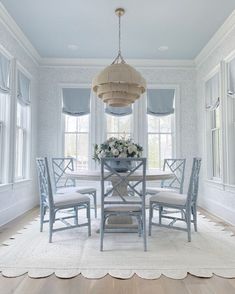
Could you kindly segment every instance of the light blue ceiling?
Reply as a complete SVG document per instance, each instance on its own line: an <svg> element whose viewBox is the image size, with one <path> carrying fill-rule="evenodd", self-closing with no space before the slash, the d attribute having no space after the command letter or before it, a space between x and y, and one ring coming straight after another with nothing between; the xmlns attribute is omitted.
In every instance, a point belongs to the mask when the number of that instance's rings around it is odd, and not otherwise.
<svg viewBox="0 0 235 294"><path fill-rule="evenodd" d="M129 58L160 59L191 59L196 56L235 8L235 0L118 0L1 0L3 4L42 57L73 58L113 58L117 51L117 18L114 14L114 9L120 6L126 8L126 13L122 20L122 49L124 57ZM161 46L168 46L170 50L161 52L157 49ZM69 49L67 45L78 45L78 50Z"/></svg>

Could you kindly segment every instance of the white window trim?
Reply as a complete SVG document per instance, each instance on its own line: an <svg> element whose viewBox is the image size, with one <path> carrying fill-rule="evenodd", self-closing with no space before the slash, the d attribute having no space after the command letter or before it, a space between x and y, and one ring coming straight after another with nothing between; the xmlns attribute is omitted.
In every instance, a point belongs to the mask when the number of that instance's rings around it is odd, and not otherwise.
<svg viewBox="0 0 235 294"><path fill-rule="evenodd" d="M95 96L95 94L91 94L90 128L89 131L90 135L89 142L89 160L88 169L97 169L98 165L92 160L94 145L95 143L99 144L106 140L106 121L105 116L104 105L102 101ZM144 148L144 152L143 156L147 156L147 144L146 135L147 126L146 99L140 99L135 102L133 106L132 125L133 127L132 132L133 140L138 143ZM148 88L165 89L175 89L175 119L174 125L175 127L173 141L173 155L180 159L181 155L181 151L180 146L181 144L180 122L180 86L177 84L148 84ZM67 88L91 88L91 84L84 84L78 83L74 84L68 83L59 83L59 98L60 115L59 122L61 126L61 131L58 135L59 149L57 150L58 156L63 156L64 152L64 116L61 110L62 108L62 89L66 87ZM146 93L142 96L146 98Z"/></svg>
<svg viewBox="0 0 235 294"><path fill-rule="evenodd" d="M181 142L180 121L180 86L176 84L148 84L148 89L174 89L175 91L175 101L174 122L174 130L172 130L172 135L173 133L172 140L172 149L173 147L172 155L173 157L180 158L182 157L181 150ZM146 126L143 133L141 134L147 134L147 121L146 104L145 107L141 107L142 111L142 118L145 114L145 120ZM145 147L147 148L147 144L145 142ZM147 153L147 149L146 148L146 150Z"/></svg>
<svg viewBox="0 0 235 294"><path fill-rule="evenodd" d="M204 138L204 153L206 158L205 162L206 170L206 182L213 184L218 187L222 185L223 184L224 176L224 163L223 156L224 152L223 151L224 147L223 140L224 134L223 119L223 115L222 111L223 107L223 94L222 83L221 64L217 64L203 79L203 87L204 107L203 111L204 115L204 123L205 127ZM213 177L213 169L212 154L211 150L212 150L211 130L212 130L210 125L208 122L208 111L205 109L207 101L205 100L207 99L206 94L206 82L213 77L213 76L218 73L219 75L219 82L220 104L220 134L221 138L220 145L220 170L221 168L220 174L220 178Z"/></svg>
<svg viewBox="0 0 235 294"><path fill-rule="evenodd" d="M13 182L15 183L22 182L26 182L30 181L31 169L30 161L31 157L32 147L32 120L31 115L32 111L31 110L32 98L31 91L32 85L32 81L33 79L31 74L22 66L20 62L16 61L15 78L14 100L14 124L13 122L14 128L13 133L14 141L13 139L14 145L13 149L14 151L14 162L12 166L13 167L12 174ZM28 107L27 112L28 110L28 119L26 144L25 149L26 147L25 156L25 163L23 167L23 177L20 177L16 178L15 175L16 153L16 132L17 124L16 126L17 105L17 94L18 78L17 80L18 75L18 71L21 71L30 81L30 95L31 103Z"/></svg>
<svg viewBox="0 0 235 294"><path fill-rule="evenodd" d="M4 146L2 146L1 150L0 159L4 158L0 167L2 170L2 177L3 183L1 184L0 182L0 187L5 187L9 185L12 181L12 178L10 174L11 166L12 162L11 157L11 151L10 151L12 146L11 137L11 110L13 97L14 79L13 72L14 74L13 68L14 70L14 59L12 55L0 44L0 53L6 57L10 62L10 91L9 96L9 100L7 103L7 107L8 107L6 115L6 120L7 124L2 123L3 133L4 139L3 137Z"/></svg>

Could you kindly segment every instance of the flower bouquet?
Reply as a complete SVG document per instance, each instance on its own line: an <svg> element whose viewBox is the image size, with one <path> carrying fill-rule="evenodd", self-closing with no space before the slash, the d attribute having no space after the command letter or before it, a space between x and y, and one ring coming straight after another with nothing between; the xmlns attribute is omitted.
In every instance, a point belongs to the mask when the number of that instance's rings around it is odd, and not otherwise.
<svg viewBox="0 0 235 294"><path fill-rule="evenodd" d="M132 139L127 139L123 138L119 139L114 137L111 137L100 145L96 144L94 150L94 155L93 159L98 161L99 163L102 157L103 158L137 158L141 157L143 149L139 144L134 143ZM116 161L111 163L117 166L112 166L116 171L120 172L124 172L128 170L128 166L129 162L121 161Z"/></svg>

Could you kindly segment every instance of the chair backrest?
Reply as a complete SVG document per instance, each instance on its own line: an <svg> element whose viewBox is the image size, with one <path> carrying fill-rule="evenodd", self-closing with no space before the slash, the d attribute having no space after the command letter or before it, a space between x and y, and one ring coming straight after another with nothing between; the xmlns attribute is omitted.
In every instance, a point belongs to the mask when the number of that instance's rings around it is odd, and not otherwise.
<svg viewBox="0 0 235 294"><path fill-rule="evenodd" d="M39 190L40 196L40 200L42 204L46 204L50 207L52 207L54 206L53 195L50 177L49 169L48 165L48 161L46 157L44 158L37 158L36 161L38 177Z"/></svg>
<svg viewBox="0 0 235 294"><path fill-rule="evenodd" d="M103 209L105 204L115 204L119 205L132 204L141 204L143 209L145 209L146 180L146 158L102 158L101 161L101 209ZM114 184L112 188L105 191L105 181L110 181ZM120 185L126 187L125 191L127 195L122 195ZM116 171L120 170L120 165L122 168L126 166L128 170L124 172ZM110 197L115 190L115 201ZM118 163L119 169L116 169L114 165ZM124 196L132 196L127 198ZM136 197L133 197L133 193ZM142 193L139 192L142 190Z"/></svg>
<svg viewBox="0 0 235 294"><path fill-rule="evenodd" d="M187 200L190 205L192 204L196 204L198 195L199 179L199 175L201 164L201 158L199 158L195 157L194 159L193 157L193 162L192 169L191 173L189 186L187 196Z"/></svg>
<svg viewBox="0 0 235 294"><path fill-rule="evenodd" d="M74 170L74 167L73 158L69 157L64 157L60 158L56 157L58 158L52 158L52 165L54 180L55 189L61 188L64 187L73 187L76 185L75 180L75 179L63 177L66 172L70 172Z"/></svg>
<svg viewBox="0 0 235 294"><path fill-rule="evenodd" d="M165 180L161 182L161 187L163 187L175 189L178 190L182 195L183 191L184 179L185 169L186 159L164 159L163 170L165 171L167 170L172 172L173 174L174 172L175 177L169 180Z"/></svg>

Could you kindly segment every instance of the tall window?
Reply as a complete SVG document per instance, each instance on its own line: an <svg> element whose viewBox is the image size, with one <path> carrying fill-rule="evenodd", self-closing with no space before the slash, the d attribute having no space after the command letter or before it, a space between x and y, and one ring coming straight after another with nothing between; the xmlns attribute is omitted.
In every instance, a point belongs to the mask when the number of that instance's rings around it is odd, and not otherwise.
<svg viewBox="0 0 235 294"><path fill-rule="evenodd" d="M26 178L26 171L27 153L28 145L27 147L28 131L28 127L29 121L28 123L29 115L29 110L28 106L22 105L18 102L17 103L17 110L16 131L16 150L15 171L15 178L17 179L21 179Z"/></svg>
<svg viewBox="0 0 235 294"><path fill-rule="evenodd" d="M29 163L30 141L30 80L20 71L18 71L17 90L18 90L17 94L16 117L16 124L15 147L15 180L19 180L27 178L28 174Z"/></svg>
<svg viewBox="0 0 235 294"><path fill-rule="evenodd" d="M9 101L9 96L0 92L0 184L4 183L5 181L5 171L6 171L5 167L6 163L5 156L6 146L8 134L7 132L9 129L8 123L9 121L8 117L9 109L8 111Z"/></svg>
<svg viewBox="0 0 235 294"><path fill-rule="evenodd" d="M221 113L220 115L221 110L219 94L219 72L206 82L206 92L207 124L208 132L207 141L208 149L207 154L208 152L209 165L208 167L209 177L215 179L221 179Z"/></svg>
<svg viewBox="0 0 235 294"><path fill-rule="evenodd" d="M163 162L165 158L172 158L174 152L173 148L174 128L175 115L174 114L174 109L175 89L149 89L147 95L147 125L148 131L147 135L148 141L148 167L151 169L160 168L163 166Z"/></svg>
<svg viewBox="0 0 235 294"><path fill-rule="evenodd" d="M227 95L227 117L226 117L228 124L227 123L228 129L228 179L228 183L234 185L235 185L235 58L233 58L228 64L228 74Z"/></svg>
<svg viewBox="0 0 235 294"><path fill-rule="evenodd" d="M88 149L89 139L89 114L87 115L76 117L69 115L65 115L65 120L64 143L64 153L65 157L73 157L75 160L74 165L76 169L88 169L88 153L89 147Z"/></svg>
<svg viewBox="0 0 235 294"><path fill-rule="evenodd" d="M74 160L74 165L75 169L88 169L89 140L90 110L90 89L86 88L62 88L63 102L63 107L62 111L64 114L64 157L73 157L75 161Z"/></svg>
<svg viewBox="0 0 235 294"><path fill-rule="evenodd" d="M8 180L7 176L7 172L9 165L8 155L9 149L9 138L10 128L9 123L10 121L9 117L10 111L9 113L10 99L10 60L4 55L0 51L0 184L6 183Z"/></svg>
<svg viewBox="0 0 235 294"><path fill-rule="evenodd" d="M172 158L173 154L173 139L174 131L173 133L174 127L174 115L170 115L162 117L157 117L152 115L148 115L147 121L148 125L148 165L150 169L159 168L163 167L163 162L165 158Z"/></svg>
<svg viewBox="0 0 235 294"><path fill-rule="evenodd" d="M132 116L131 114L119 117L120 116L109 115L111 114L106 114L107 134L107 138L114 137L120 138L123 137L128 138L132 137L131 131L132 129Z"/></svg>

